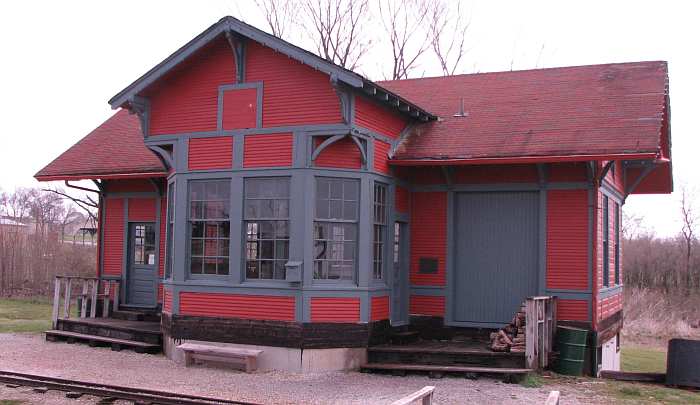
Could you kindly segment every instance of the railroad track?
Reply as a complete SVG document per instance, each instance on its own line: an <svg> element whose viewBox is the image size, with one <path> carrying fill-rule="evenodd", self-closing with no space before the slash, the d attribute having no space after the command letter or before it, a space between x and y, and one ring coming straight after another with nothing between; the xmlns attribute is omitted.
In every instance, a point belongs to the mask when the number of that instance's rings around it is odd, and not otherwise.
<svg viewBox="0 0 700 405"><path fill-rule="evenodd" d="M145 389L79 381L38 375L20 373L0 370L0 382L13 385L35 387L43 387L47 389L100 397L106 402L117 400L127 400L145 404L180 405L202 405L225 404L248 405L261 405L253 403L199 396Z"/></svg>

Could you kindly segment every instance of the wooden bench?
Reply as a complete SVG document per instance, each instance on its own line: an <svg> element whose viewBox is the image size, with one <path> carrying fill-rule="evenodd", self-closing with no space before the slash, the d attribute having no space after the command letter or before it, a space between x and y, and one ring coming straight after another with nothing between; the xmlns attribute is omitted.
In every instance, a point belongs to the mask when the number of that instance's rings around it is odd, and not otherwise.
<svg viewBox="0 0 700 405"><path fill-rule="evenodd" d="M191 343L185 343L178 346L185 354L185 366L193 365L197 361L207 361L232 364L240 366L240 369L249 372L257 370L257 358L264 351L260 350L230 347L224 347Z"/></svg>

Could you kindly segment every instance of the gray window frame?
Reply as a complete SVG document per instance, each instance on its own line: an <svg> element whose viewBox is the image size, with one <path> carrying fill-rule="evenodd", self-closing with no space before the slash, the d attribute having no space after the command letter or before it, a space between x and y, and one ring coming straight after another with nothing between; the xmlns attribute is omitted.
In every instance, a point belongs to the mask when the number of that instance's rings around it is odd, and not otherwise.
<svg viewBox="0 0 700 405"><path fill-rule="evenodd" d="M353 177L314 176L314 189L313 198L314 202L312 232L311 239L313 255L311 277L314 284L356 284L358 279L359 258L360 224L361 184L361 179ZM338 242L329 236L323 239L317 239L316 232L317 224L340 225L344 227L349 225L354 227L355 239L344 239L339 242L344 245L347 243L353 243L352 262L352 267L349 278L340 278L316 277L317 273L316 270L317 262L324 261L329 262L334 260L328 258L322 259L316 259L316 246L318 241L324 241L327 243L330 241ZM342 182L343 186L343 196L339 199L331 197L331 183L329 183L329 199L320 198L319 185L320 181L338 182ZM345 199L344 183L351 183L355 184L356 190L356 195L354 200L350 199ZM345 203L354 203L355 207L354 214L354 219L344 218ZM334 218L331 214L333 201L340 201L341 207L341 218ZM319 216L319 202L328 200L328 213L327 217ZM350 261L341 258L341 262Z"/></svg>
<svg viewBox="0 0 700 405"><path fill-rule="evenodd" d="M190 279L199 279L203 278L208 279L214 278L219 279L231 277L231 251L230 247L231 237L231 178L220 177L222 178L215 178L191 179L187 180L187 210L185 215L186 227L186 270L185 272ZM202 268L202 273L192 273L192 227L191 225L193 221L191 216L192 210L192 184L197 183L211 183L214 182L219 182L228 184L229 193L222 206L228 213L228 218L209 218L195 219L195 221L202 222L229 222L229 238L206 238L203 233L202 240L202 260L208 257L221 258L226 258L228 264L228 268L226 274L219 274L217 269L217 274L210 274L204 273L204 262ZM206 239L216 239L217 243L217 256L208 256L204 254L206 250ZM218 246L219 240L224 240L228 239L229 245L225 255L218 254L222 251ZM204 202L209 200L195 200ZM202 230L206 233L206 227Z"/></svg>
<svg viewBox="0 0 700 405"><path fill-rule="evenodd" d="M166 195L166 229L165 235L161 236L165 238L165 247L164 279L172 279L173 273L174 234L175 218L175 187L176 182L174 181L168 183Z"/></svg>
<svg viewBox="0 0 700 405"><path fill-rule="evenodd" d="M615 285L621 285L620 268L620 220L621 208L619 203L615 201L614 206L614 213L615 215L614 222L614 275Z"/></svg>
<svg viewBox="0 0 700 405"><path fill-rule="evenodd" d="M372 274L371 279L374 281L383 281L386 275L387 239L389 208L388 200L389 186L384 183L375 181L373 185L373 219L372 234L373 238L372 247Z"/></svg>
<svg viewBox="0 0 700 405"><path fill-rule="evenodd" d="M267 283L285 281L286 271L285 265L289 261L291 237L291 219L290 215L292 195L291 194L291 176L268 176L258 177L243 177L243 194L242 198L243 206L243 217L241 222L242 242L242 252L241 259L243 271L243 278L244 282L263 282ZM274 234L272 239L258 239L258 241L269 241L273 242L273 259L263 259L259 257L254 260L259 263L258 272L260 277L262 274L260 263L264 261L273 261L273 278L248 278L248 262L252 260L248 258L248 246L249 242L248 223L258 223L258 227L263 222L270 222L278 224L280 222L286 222L287 234L286 238L278 238ZM274 201L287 200L287 215L278 217L249 217L247 208L250 200L265 201ZM272 196L268 196L248 197L248 182L261 181L268 181L271 180L285 180L287 183L287 193L285 198L278 195ZM287 245L287 257L280 259L276 258L277 252L277 242L286 241ZM275 278L275 266L278 262L282 262L282 278ZM258 252L262 249L258 246Z"/></svg>
<svg viewBox="0 0 700 405"><path fill-rule="evenodd" d="M609 198L606 194L603 197L603 236L602 240L603 256L603 287L610 287L609 276L610 267L609 264L609 249L610 245L609 236Z"/></svg>

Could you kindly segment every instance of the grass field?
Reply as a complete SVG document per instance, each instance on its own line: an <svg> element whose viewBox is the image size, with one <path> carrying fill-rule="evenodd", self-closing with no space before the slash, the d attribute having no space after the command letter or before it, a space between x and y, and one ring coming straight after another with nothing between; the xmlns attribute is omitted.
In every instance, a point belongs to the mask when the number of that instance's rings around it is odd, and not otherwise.
<svg viewBox="0 0 700 405"><path fill-rule="evenodd" d="M0 333L39 333L51 328L51 312L52 308L47 299L43 298L30 298L26 299L0 299Z"/></svg>
<svg viewBox="0 0 700 405"><path fill-rule="evenodd" d="M656 347L633 345L624 345L621 350L621 367L623 371L634 372L645 372L666 373L666 353L665 349Z"/></svg>

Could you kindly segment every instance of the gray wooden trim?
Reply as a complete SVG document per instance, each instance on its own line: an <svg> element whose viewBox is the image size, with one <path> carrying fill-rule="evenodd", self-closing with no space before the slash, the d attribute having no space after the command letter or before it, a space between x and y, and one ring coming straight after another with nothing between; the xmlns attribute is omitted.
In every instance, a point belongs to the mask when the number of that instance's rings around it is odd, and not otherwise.
<svg viewBox="0 0 700 405"><path fill-rule="evenodd" d="M612 200L622 205L625 200L625 197L610 184L606 181L601 183L600 190L603 194L607 196Z"/></svg>
<svg viewBox="0 0 700 405"><path fill-rule="evenodd" d="M351 127L346 124L340 123L336 124L298 125L257 128L205 131L154 135L144 140L147 146L152 144L159 145L176 142L181 139L218 137L223 136L234 136L239 134L248 135L255 135L272 134L296 132L302 132L312 136L343 134L351 133Z"/></svg>
<svg viewBox="0 0 700 405"><path fill-rule="evenodd" d="M432 185L415 185L410 187L410 192L428 192L453 190L456 192L479 192L502 191L539 191L541 187L539 183L494 183L490 184L454 184L450 186L446 184ZM547 189L552 190L587 189L591 186L585 182L551 182L547 184Z"/></svg>
<svg viewBox="0 0 700 405"><path fill-rule="evenodd" d="M233 156L232 169L243 169L245 150L245 135L241 134L233 135Z"/></svg>
<svg viewBox="0 0 700 405"><path fill-rule="evenodd" d="M122 198L159 198L159 194L156 192L107 192L105 194L107 199Z"/></svg>
<svg viewBox="0 0 700 405"><path fill-rule="evenodd" d="M455 248L456 236L456 193L451 190L447 192L447 219L446 230L447 234L446 245L446 254L445 273L446 287L441 293L436 295L445 295L445 323L451 323L455 321L454 314L454 306L456 302L455 298L457 294L456 278L455 258L456 252ZM412 285L411 292L413 294L414 288ZM427 294L416 294L419 295L429 295Z"/></svg>
<svg viewBox="0 0 700 405"><path fill-rule="evenodd" d="M622 293L623 289L623 285L616 285L609 287L605 288L601 288L598 292L597 296L599 300L601 300L605 298Z"/></svg>
<svg viewBox="0 0 700 405"><path fill-rule="evenodd" d="M424 296L446 296L447 301L448 290L452 287L432 286L421 286L411 285L409 291L409 295Z"/></svg>
<svg viewBox="0 0 700 405"><path fill-rule="evenodd" d="M101 190L99 193L99 205L98 209L99 215L99 245L98 270L98 278L104 278L104 239L105 217L105 209L106 199L103 191Z"/></svg>
<svg viewBox="0 0 700 405"><path fill-rule="evenodd" d="M161 249L160 238L165 235L161 235L161 210L162 198L158 197L160 198L156 198L155 230L156 255L154 264L155 265L156 278L159 282L162 278L159 273L160 267L160 261L161 253L165 256L165 252L161 252ZM156 305L158 304L157 291L156 292ZM157 283L156 286L157 289Z"/></svg>
<svg viewBox="0 0 700 405"><path fill-rule="evenodd" d="M124 228L123 233L122 260L121 285L119 289L120 301L122 303L126 303L126 295L128 275L129 268L128 263L129 246L130 242L129 239L129 218L128 214L129 208L129 198L124 198L124 203L123 207L124 211L123 216L124 220L123 224Z"/></svg>

